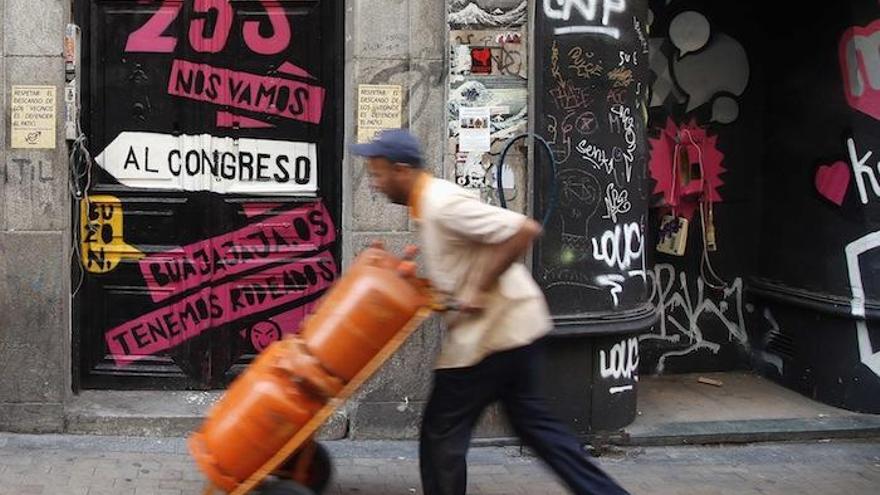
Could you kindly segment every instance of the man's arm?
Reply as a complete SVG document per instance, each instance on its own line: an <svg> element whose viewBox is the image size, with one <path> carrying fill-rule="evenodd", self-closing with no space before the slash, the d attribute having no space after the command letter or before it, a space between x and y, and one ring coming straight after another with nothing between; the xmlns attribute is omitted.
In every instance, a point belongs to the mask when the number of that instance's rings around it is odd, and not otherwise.
<svg viewBox="0 0 880 495"><path fill-rule="evenodd" d="M516 261L524 255L532 243L542 232L542 227L534 220L526 218L516 232L504 241L493 245L493 256L490 257L480 275L470 286L464 288L460 301L462 311L471 312L481 311L484 307L483 294L496 284L500 276Z"/></svg>

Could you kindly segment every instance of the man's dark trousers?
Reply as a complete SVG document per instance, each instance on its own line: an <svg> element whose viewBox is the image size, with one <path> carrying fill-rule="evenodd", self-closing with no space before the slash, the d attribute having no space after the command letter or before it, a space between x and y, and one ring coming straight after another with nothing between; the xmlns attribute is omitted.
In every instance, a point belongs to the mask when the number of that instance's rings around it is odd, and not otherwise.
<svg viewBox="0 0 880 495"><path fill-rule="evenodd" d="M435 371L433 389L424 412L420 442L420 466L424 495L465 495L467 482L466 456L475 424L484 409L493 402L500 400L513 427L522 440L536 452L577 495L628 494L618 484L587 458L573 434L558 420L550 414L540 393L538 383L542 356L541 343L492 354L473 367L444 369Z"/></svg>

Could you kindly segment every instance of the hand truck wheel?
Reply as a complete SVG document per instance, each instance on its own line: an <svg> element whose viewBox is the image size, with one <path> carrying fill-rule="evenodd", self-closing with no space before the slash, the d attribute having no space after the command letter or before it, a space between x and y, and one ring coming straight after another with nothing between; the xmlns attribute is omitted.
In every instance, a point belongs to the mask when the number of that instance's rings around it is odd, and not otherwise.
<svg viewBox="0 0 880 495"><path fill-rule="evenodd" d="M305 479L300 479L296 474L300 455L304 454L308 454L310 449L306 448L298 451L293 455L274 473L276 477L286 480L293 479L317 494L321 494L328 488L333 469L332 462L329 452L320 442L314 442L314 446L311 450L312 459L307 466L308 471Z"/></svg>
<svg viewBox="0 0 880 495"><path fill-rule="evenodd" d="M260 495L319 495L309 488L289 479L270 478L258 487L256 492Z"/></svg>

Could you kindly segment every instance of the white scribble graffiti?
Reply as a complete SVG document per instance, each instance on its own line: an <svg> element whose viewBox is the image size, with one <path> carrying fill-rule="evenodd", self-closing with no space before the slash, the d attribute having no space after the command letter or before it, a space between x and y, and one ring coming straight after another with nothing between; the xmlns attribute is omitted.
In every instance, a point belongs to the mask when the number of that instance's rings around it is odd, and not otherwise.
<svg viewBox="0 0 880 495"><path fill-rule="evenodd" d="M643 238L640 223L629 223L622 226L618 224L613 231L606 231L599 240L595 238L591 239L593 258L598 261L603 261L610 267L616 267L621 271L630 269L632 262L641 258L644 250Z"/></svg>
<svg viewBox="0 0 880 495"><path fill-rule="evenodd" d="M633 390L633 385L624 385L626 386L610 387L608 392L612 395L624 392Z"/></svg>
<svg viewBox="0 0 880 495"><path fill-rule="evenodd" d="M651 281L651 299L659 313L659 333L646 334L639 337L640 341L661 341L682 346L682 348L664 352L657 363L656 373L663 372L667 358L687 355L701 349L717 354L721 348L721 343L706 341L699 323L707 324L707 318L715 318L728 331L728 342L735 342L743 346L747 346L748 340L746 332L742 298L743 286L742 279L737 277L728 288L723 289L721 297L714 299L707 297L704 281L698 277L696 281L697 297L692 297L686 273L682 272L677 274L675 268L668 264L658 264L647 274Z"/></svg>
<svg viewBox="0 0 880 495"><path fill-rule="evenodd" d="M763 316L769 327L769 331L764 336L760 350L756 350L757 357L763 362L773 366L777 371L780 376L783 374L784 364L781 356L767 351L766 348L773 338L781 333L781 329L778 323L768 307L763 309Z"/></svg>
<svg viewBox="0 0 880 495"><path fill-rule="evenodd" d="M623 340L614 345L606 355L606 351L602 349L599 354L600 362L600 375L605 379L611 378L618 379L624 378L628 379L637 378L638 374L639 356L639 339L635 337Z"/></svg>
<svg viewBox="0 0 880 495"><path fill-rule="evenodd" d="M596 283L603 287L610 287L610 291L614 306L617 307L619 303L619 295L623 290L622 282L625 282L625 276L618 274L610 274L606 275L601 275L596 277Z"/></svg>
<svg viewBox="0 0 880 495"><path fill-rule="evenodd" d="M609 36L616 39L620 39L620 30L616 27L609 27L612 13L622 14L626 8L626 0L543 0L543 10L547 18L565 21L571 21L573 10L585 21L589 23L596 22L599 4L603 3L602 25L583 25L559 27L554 29L554 35L577 34L599 34Z"/></svg>
<svg viewBox="0 0 880 495"><path fill-rule="evenodd" d="M606 189L605 203L607 212L602 218L611 219L616 225L618 214L628 213L631 209L631 204L628 198L628 190L618 190L614 183L610 183Z"/></svg>
<svg viewBox="0 0 880 495"><path fill-rule="evenodd" d="M866 205L869 201L865 183L865 177L867 177L872 189L874 196L880 198L880 185L874 171L870 166L866 165L867 161L872 157L873 151L868 151L863 157L859 157L856 147L856 144L853 138L847 138L847 146L849 154L850 162L857 187L859 191L861 202ZM878 170L880 172L880 163L877 164Z"/></svg>
<svg viewBox="0 0 880 495"><path fill-rule="evenodd" d="M603 170L608 174L612 174L615 169L615 163L613 157L604 149L597 145L588 143L586 140L581 140L576 147L576 150L582 155L583 159L589 162L596 169Z"/></svg>
<svg viewBox="0 0 880 495"><path fill-rule="evenodd" d="M632 169L632 163L634 159L634 155L637 145L637 135L635 129L635 120L629 108L623 105L612 105L610 117L616 118L617 122L622 123L624 138L627 146L625 151L615 147L612 157L613 160L618 162L623 161L626 166L626 174L627 182L631 181Z"/></svg>
<svg viewBox="0 0 880 495"><path fill-rule="evenodd" d="M851 309L853 316L859 318L856 322L858 343L861 362L870 369L878 376L880 376L880 351L875 353L865 318L865 296L861 269L859 263L859 256L873 249L880 247L880 230L867 235L847 245L845 249L852 296L851 303Z"/></svg>

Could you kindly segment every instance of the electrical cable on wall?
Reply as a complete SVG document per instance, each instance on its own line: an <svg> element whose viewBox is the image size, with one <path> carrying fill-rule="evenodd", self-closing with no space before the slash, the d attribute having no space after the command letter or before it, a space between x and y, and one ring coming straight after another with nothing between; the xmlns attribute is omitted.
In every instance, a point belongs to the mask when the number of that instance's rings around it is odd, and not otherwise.
<svg viewBox="0 0 880 495"><path fill-rule="evenodd" d="M711 199L708 197L707 188L708 181L704 181L702 185L702 191L700 199L700 216L702 229L702 244L700 266L701 277L706 285L715 290L722 290L728 287L727 282L717 274L713 266L709 257L708 242L708 237L707 208L709 211L708 219L711 220L712 212L712 208ZM697 149L699 166L701 172L701 176L706 177L703 173L703 158L702 149L696 142L688 129L682 129L682 132L686 134L692 146ZM713 279L707 277L706 268Z"/></svg>
<svg viewBox="0 0 880 495"><path fill-rule="evenodd" d="M86 276L82 261L80 242L81 228L81 212L84 204L88 208L92 169L94 161L86 145L87 138L82 132L80 118L76 119L76 129L77 137L70 142L69 165L69 192L76 206L73 216L72 241L72 254L74 258L74 262L78 268L79 277L71 294L71 298L75 297L81 288ZM77 102L77 116L81 115L79 107Z"/></svg>
<svg viewBox="0 0 880 495"><path fill-rule="evenodd" d="M551 175L550 190L548 206L541 223L546 226L558 203L558 185L556 179L557 162L551 148L544 138L534 133L524 133L510 138L502 151L496 167L496 180L500 206L507 209L507 202L504 196L503 179L503 168L507 154L515 142L521 139L532 137L541 143L548 156L551 167Z"/></svg>

